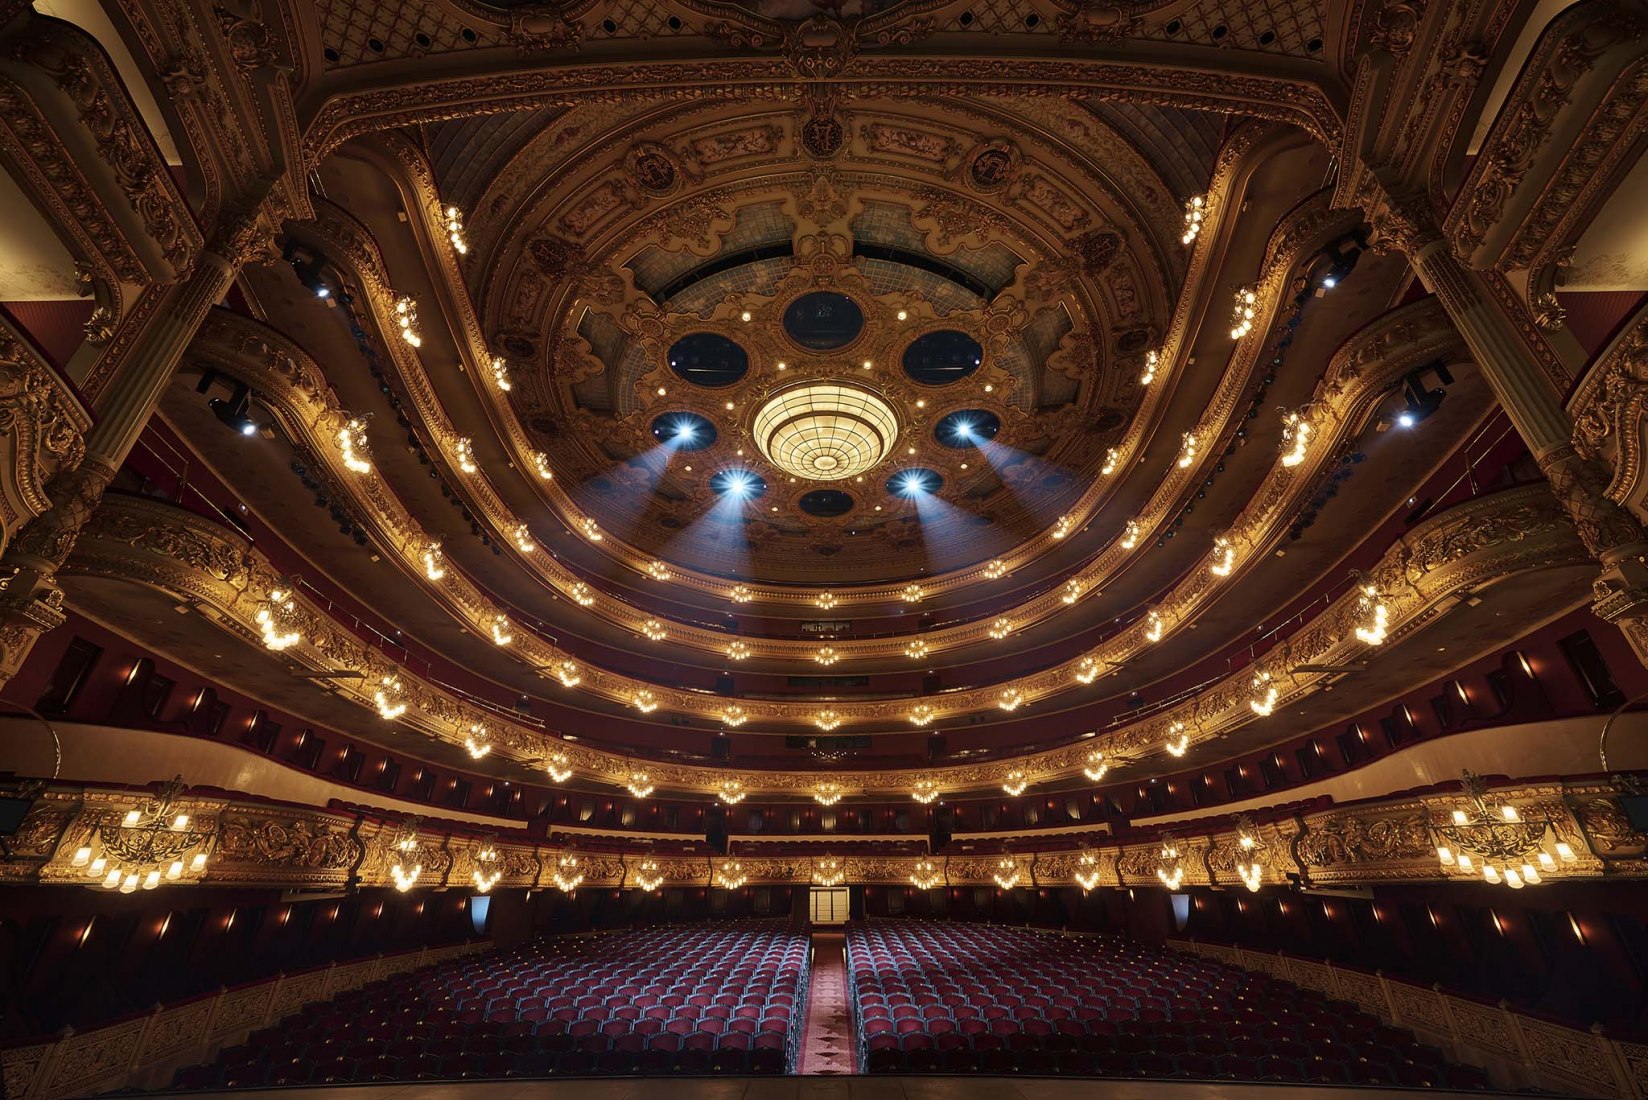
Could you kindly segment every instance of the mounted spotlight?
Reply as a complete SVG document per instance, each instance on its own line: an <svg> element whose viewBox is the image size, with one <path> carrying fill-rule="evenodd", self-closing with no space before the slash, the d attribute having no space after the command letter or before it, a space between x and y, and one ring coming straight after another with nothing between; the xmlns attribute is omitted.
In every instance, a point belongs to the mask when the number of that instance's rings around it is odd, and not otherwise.
<svg viewBox="0 0 1648 1100"><path fill-rule="evenodd" d="M1404 407L1396 416L1396 423L1403 428L1411 428L1427 419L1437 411L1446 396L1446 386L1453 384L1454 380L1444 361L1435 360L1414 370L1403 378ZM1426 377L1434 374L1438 383L1435 388L1428 388Z"/></svg>
<svg viewBox="0 0 1648 1100"><path fill-rule="evenodd" d="M908 499L913 499L936 492L942 486L942 478L937 472L927 468L915 467L898 471L889 478L886 484L887 490L894 495Z"/></svg>
<svg viewBox="0 0 1648 1100"><path fill-rule="evenodd" d="M196 387L197 392L203 394L209 393L213 386L220 381L232 388L228 398L215 397L208 400L207 406L217 419L236 433L248 437L257 434L260 425L249 415L250 389L246 383L225 379L215 371L209 370L202 375Z"/></svg>
<svg viewBox="0 0 1648 1100"><path fill-rule="evenodd" d="M716 493L737 499L750 500L758 498L766 493L768 486L764 478L746 469L736 468L719 471L710 478L710 486Z"/></svg>
<svg viewBox="0 0 1648 1100"><path fill-rule="evenodd" d="M980 409L967 409L952 412L939 419L934 428L934 436L939 443L947 447L958 449L976 447L994 438L1001 428L999 417L989 411Z"/></svg>
<svg viewBox="0 0 1648 1100"><path fill-rule="evenodd" d="M685 412L675 412L662 415L654 419L650 429L653 436L659 443L675 451L698 451L709 447L715 443L718 433L713 423L697 413Z"/></svg>
<svg viewBox="0 0 1648 1100"><path fill-rule="evenodd" d="M334 278L327 273L324 258L304 247L289 242L284 251L284 257L290 263L299 282L317 297L324 300L335 297L340 301L349 302L349 295L335 292L333 286Z"/></svg>
<svg viewBox="0 0 1648 1100"><path fill-rule="evenodd" d="M1331 290L1345 280L1355 268L1363 251L1368 247L1368 241L1359 227L1358 229L1334 241L1322 251L1328 262L1328 267L1319 284L1320 291Z"/></svg>

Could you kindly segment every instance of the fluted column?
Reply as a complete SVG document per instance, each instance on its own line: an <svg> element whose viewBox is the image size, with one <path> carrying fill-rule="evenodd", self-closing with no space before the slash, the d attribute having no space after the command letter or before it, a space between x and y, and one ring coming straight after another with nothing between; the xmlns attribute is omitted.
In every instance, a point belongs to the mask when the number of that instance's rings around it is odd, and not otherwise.
<svg viewBox="0 0 1648 1100"><path fill-rule="evenodd" d="M64 621L55 573L71 552L78 535L141 434L209 309L226 294L240 266L270 237L257 209L230 219L208 245L187 278L161 291L162 301L144 315L142 332L127 346L97 410L97 422L85 437L86 455L80 466L47 486L53 506L23 528L0 562L0 687L9 681L39 635Z"/></svg>
<svg viewBox="0 0 1648 1100"><path fill-rule="evenodd" d="M1573 424L1551 379L1523 340L1515 322L1485 286L1483 276L1456 257L1420 201L1392 198L1369 217L1381 241L1405 252L1425 287L1437 296L1505 412L1529 448L1588 550L1604 567L1594 586L1594 612L1621 627L1639 658L1648 666L1648 535L1634 516L1605 493L1612 475L1600 462L1581 456L1572 444Z"/></svg>

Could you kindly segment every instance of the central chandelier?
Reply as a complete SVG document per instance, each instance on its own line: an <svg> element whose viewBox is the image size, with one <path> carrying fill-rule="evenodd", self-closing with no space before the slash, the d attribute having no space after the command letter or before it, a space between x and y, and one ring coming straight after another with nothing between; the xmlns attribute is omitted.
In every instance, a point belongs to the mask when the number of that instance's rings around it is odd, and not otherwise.
<svg viewBox="0 0 1648 1100"><path fill-rule="evenodd" d="M1436 853L1444 871L1454 868L1466 873L1474 873L1479 860L1484 881L1493 884L1503 883L1516 890L1543 882L1542 874L1578 860L1572 847L1557 836L1552 819L1543 815L1530 821L1514 806L1507 803L1496 806L1489 803L1480 777L1466 770L1462 785L1471 805L1453 809L1447 822L1427 821L1436 839Z"/></svg>
<svg viewBox="0 0 1648 1100"><path fill-rule="evenodd" d="M211 829L191 828L191 816L174 810L184 785L181 776L177 776L141 805L126 812L117 824L95 824L85 843L77 848L71 863L102 888L129 894L139 889L154 890L164 881L177 882L186 871L198 879L207 864L207 847L215 832Z"/></svg>
<svg viewBox="0 0 1648 1100"><path fill-rule="evenodd" d="M898 436L898 422L892 410L882 398L865 388L831 381L817 381L784 390L767 401L756 414L751 428L758 448L772 463L792 475L818 481L844 480L866 472L890 452Z"/></svg>

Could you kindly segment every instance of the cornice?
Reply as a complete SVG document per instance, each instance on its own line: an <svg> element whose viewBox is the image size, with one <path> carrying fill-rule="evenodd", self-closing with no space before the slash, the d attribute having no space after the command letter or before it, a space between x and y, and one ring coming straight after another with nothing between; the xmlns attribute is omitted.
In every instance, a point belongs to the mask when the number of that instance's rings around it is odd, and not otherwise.
<svg viewBox="0 0 1648 1100"><path fill-rule="evenodd" d="M660 788L713 793L730 774L752 795L806 795L826 777L847 791L898 796L921 780L947 792L998 786L1015 770L1035 784L1070 779L1098 760L1121 764L1164 751L1170 738L1186 749L1212 740L1331 685L1333 675L1320 669L1365 659L1371 647L1356 636L1373 621L1371 602L1384 605L1386 637L1397 641L1448 614L1454 593L1522 572L1588 560L1559 507L1541 486L1479 498L1427 520L1405 535L1364 578L1374 595L1353 588L1255 666L1233 674L1173 708L1094 738L1027 756L958 767L866 772L778 772L646 763L649 780ZM202 517L145 498L109 496L88 525L64 570L181 592L214 611L206 618L252 646L261 645L259 615L269 613L269 596L283 581L240 536ZM364 677L337 681L337 695L375 711L374 693L391 677L399 678L394 700L406 705L398 722L445 742L461 746L477 723L485 725L494 756L539 767L552 756L584 778L623 787L638 764L629 756L564 741L475 706L383 661L378 653L296 597L280 628L302 635L285 657L304 669L360 671ZM1275 691L1263 709L1257 704L1270 687Z"/></svg>
<svg viewBox="0 0 1648 1100"><path fill-rule="evenodd" d="M401 84L335 89L317 104L305 130L305 154L311 167L349 138L380 130L507 110L527 110L633 97L691 97L709 89L765 99L786 99L802 94L805 80L785 58L746 51L736 58L719 49L713 54L620 63L562 52L554 65L526 71L498 71L496 50L470 54L474 67L491 66L491 74L431 76L427 70L398 73ZM863 55L832 77L844 94L913 94L945 96L1024 94L1064 97L1077 90L1109 98L1188 109L1240 113L1294 124L1331 147L1337 143L1341 119L1319 86L1307 80L1192 68L1196 60L1210 65L1225 58L1219 51L1210 51L1175 68L1165 63L1130 63L1086 57L1019 57ZM699 42L659 43L663 49L704 46Z"/></svg>

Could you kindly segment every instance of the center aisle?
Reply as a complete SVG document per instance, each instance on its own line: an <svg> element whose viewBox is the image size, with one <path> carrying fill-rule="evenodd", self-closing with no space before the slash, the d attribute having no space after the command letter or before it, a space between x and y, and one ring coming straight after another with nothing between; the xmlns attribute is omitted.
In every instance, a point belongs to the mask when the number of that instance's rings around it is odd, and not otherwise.
<svg viewBox="0 0 1648 1100"><path fill-rule="evenodd" d="M813 956L803 1039L796 1072L805 1075L842 1075L856 1073L852 1038L845 965L845 938L841 932L814 932L812 936Z"/></svg>

